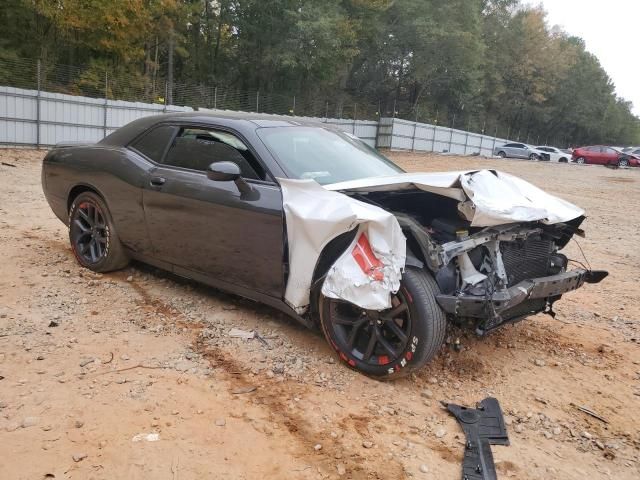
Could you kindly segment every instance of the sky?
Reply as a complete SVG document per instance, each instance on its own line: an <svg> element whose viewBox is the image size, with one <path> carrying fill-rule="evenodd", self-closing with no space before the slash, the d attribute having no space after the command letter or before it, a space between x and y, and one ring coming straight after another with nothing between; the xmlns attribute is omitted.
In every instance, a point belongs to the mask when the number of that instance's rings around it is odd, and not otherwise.
<svg viewBox="0 0 640 480"><path fill-rule="evenodd" d="M585 40L587 50L596 55L616 86L616 91L618 95L634 104L633 112L640 117L640 52L638 48L640 41L640 0L527 0L530 5L542 5L548 13L548 21L551 26L558 25L569 34L581 37Z"/></svg>

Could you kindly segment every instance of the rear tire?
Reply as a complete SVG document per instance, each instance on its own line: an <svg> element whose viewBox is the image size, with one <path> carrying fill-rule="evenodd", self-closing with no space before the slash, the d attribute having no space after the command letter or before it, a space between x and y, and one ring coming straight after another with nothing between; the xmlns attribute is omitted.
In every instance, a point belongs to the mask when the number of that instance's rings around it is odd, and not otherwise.
<svg viewBox="0 0 640 480"><path fill-rule="evenodd" d="M348 366L369 376L381 379L388 379L401 377L423 366L434 357L444 342L446 331L446 316L437 303L436 299L439 289L434 279L425 270L408 267L403 276L399 292L392 297L393 308L380 312L366 311L352 304L320 295L319 302L320 323L326 339Z"/></svg>
<svg viewBox="0 0 640 480"><path fill-rule="evenodd" d="M123 268L128 264L129 260L117 235L109 209L103 199L93 192L88 191L79 194L72 202L69 212L69 236L72 249L78 263L84 267L96 272L107 272Z"/></svg>
<svg viewBox="0 0 640 480"><path fill-rule="evenodd" d="M499 157L503 159L506 158L506 153L504 151L500 151L498 154L498 158Z"/></svg>
<svg viewBox="0 0 640 480"><path fill-rule="evenodd" d="M618 167L628 167L629 165L629 161L625 158L620 158L618 161Z"/></svg>

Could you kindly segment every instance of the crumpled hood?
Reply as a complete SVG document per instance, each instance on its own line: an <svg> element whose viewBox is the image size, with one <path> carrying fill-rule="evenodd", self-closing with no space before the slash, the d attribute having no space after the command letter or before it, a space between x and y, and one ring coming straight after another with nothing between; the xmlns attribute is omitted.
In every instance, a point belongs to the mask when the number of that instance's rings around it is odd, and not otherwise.
<svg viewBox="0 0 640 480"><path fill-rule="evenodd" d="M569 221L584 215L584 210L562 199L547 193L534 185L510 174L494 170L478 170L436 173L408 173L383 177L374 177L332 184L323 186L329 191L354 192L398 191L417 189L448 197L459 201L458 209L474 227L486 227L521 222L540 221L546 224L555 224Z"/></svg>

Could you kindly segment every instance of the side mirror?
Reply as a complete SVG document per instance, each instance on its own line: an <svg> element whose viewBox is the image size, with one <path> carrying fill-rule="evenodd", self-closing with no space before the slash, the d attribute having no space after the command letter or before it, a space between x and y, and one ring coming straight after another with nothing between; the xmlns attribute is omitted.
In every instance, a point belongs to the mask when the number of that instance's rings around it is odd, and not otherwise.
<svg viewBox="0 0 640 480"><path fill-rule="evenodd" d="M235 163L227 161L213 163L209 166L206 173L208 178L213 181L237 181L241 176L241 172L239 166Z"/></svg>

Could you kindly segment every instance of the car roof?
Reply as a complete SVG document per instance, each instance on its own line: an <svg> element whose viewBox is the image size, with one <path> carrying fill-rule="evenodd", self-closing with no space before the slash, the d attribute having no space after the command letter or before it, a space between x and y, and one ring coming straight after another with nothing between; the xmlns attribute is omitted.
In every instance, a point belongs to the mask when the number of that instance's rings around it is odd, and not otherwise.
<svg viewBox="0 0 640 480"><path fill-rule="evenodd" d="M320 121L312 121L290 117L257 113L206 111L170 113L139 118L121 127L103 139L98 143L107 145L124 146L128 144L140 134L156 125L164 123L181 123L208 124L231 127L239 131L254 130L258 128L302 126L310 126L332 128Z"/></svg>

